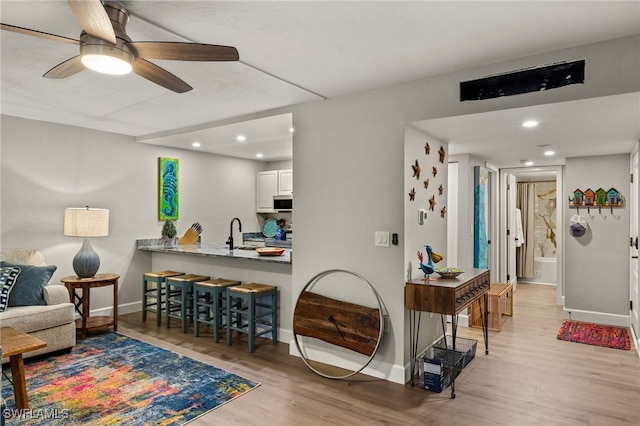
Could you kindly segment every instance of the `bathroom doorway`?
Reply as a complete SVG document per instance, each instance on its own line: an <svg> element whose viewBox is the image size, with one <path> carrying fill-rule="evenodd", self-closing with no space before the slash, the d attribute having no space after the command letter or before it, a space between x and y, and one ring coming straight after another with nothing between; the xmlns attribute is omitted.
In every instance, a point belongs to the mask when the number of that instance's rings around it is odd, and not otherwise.
<svg viewBox="0 0 640 426"><path fill-rule="evenodd" d="M552 167L501 169L502 173L515 176L515 195L516 199L514 215L516 222L509 227L515 242L516 282L556 286L556 304L563 305L562 255L563 229L562 166L550 166ZM508 245L502 255L509 259Z"/></svg>

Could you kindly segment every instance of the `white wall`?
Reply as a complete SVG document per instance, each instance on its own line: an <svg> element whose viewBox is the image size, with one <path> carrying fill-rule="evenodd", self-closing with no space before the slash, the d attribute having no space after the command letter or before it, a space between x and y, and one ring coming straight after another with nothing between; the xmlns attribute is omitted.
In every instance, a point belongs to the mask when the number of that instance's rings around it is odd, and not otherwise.
<svg viewBox="0 0 640 426"><path fill-rule="evenodd" d="M419 268L418 250L423 254L425 264L427 260L425 245L430 245L434 251L446 257L440 263L433 266L438 267L447 266L447 232L448 214L441 216L441 208L448 206L448 155L445 153L444 162L440 164L438 150L442 147L447 153L449 145L409 125L405 128L404 166L404 229L405 233L404 254L405 276L410 280L423 278L424 274ZM425 314L419 327L421 331L418 343L418 354L443 335L439 315L430 316ZM420 226L417 218L419 209L427 209L427 220ZM419 179L413 176L412 166L417 159L421 168L421 174ZM435 208L431 212L429 199L433 196L436 202ZM411 201L408 194L412 189L416 191L415 199ZM409 330L405 327L405 341L410 342ZM424 147L427 142L430 147L430 154L426 156ZM428 188L423 188L425 179L429 180ZM439 185L443 185L443 194L439 194ZM432 172L432 167L436 167L437 171L436 177ZM409 361L407 352L405 362ZM407 312L405 322L409 320ZM407 374L406 381L410 378Z"/></svg>
<svg viewBox="0 0 640 426"><path fill-rule="evenodd" d="M281 170L292 169L293 165L291 160L283 160L281 161L274 161L266 163L265 171L266 170Z"/></svg>
<svg viewBox="0 0 640 426"><path fill-rule="evenodd" d="M376 90L293 107L295 132L293 156L296 191L296 253L293 268L294 294L298 293L312 276L326 269L337 268L353 269L369 278L380 293L389 311L392 330L381 346L373 368L391 381L404 382L404 368L408 360L403 288L406 276L403 251L399 248L382 249L374 247L373 237L375 230L386 230L406 235L402 210L405 198L404 179L406 172L403 155L405 125L414 121L630 92L640 90L640 56L637 48L640 37L630 37L609 42L574 48ZM579 58L586 58L588 71L587 84L548 91L476 102L459 102L458 82L517 69Z"/></svg>
<svg viewBox="0 0 640 426"><path fill-rule="evenodd" d="M2 248L33 247L42 251L48 263L59 266L52 280L57 281L61 277L74 274L71 262L82 243L81 239L65 237L62 229L64 208L88 206L110 209L110 231L108 237L93 238L91 242L101 259L100 271L121 274L119 301L123 306L139 301L141 273L151 271L150 255L135 250L136 238L155 238L160 236L162 222L158 221L158 157L163 156L180 159L180 219L175 223L180 236L197 220L204 226L203 241L224 243L228 236L230 219L240 217L245 231L259 231L255 210L255 173L265 167L263 163L135 143L132 137L6 116L2 116L1 139L1 206L2 218L0 239ZM96 289L92 294L91 309L113 306L109 289Z"/></svg>
<svg viewBox="0 0 640 426"><path fill-rule="evenodd" d="M569 311L572 319L622 325L628 326L629 302L629 247L630 211L628 205L623 208L615 208L612 213L621 219L612 218L611 209L602 208L603 218L597 208L592 208L589 214L585 208L579 208L580 215L586 219L588 224L587 232L581 237L570 236L568 225L572 215L576 214L575 208L565 210L565 222L567 226L559 231L565 233L565 317L569 318ZM630 182L630 155L611 155L607 156L572 158L566 159L564 195L571 195L576 188L597 190L601 187L607 191L611 188L617 189L623 196L628 197ZM566 204L567 196L557 198Z"/></svg>

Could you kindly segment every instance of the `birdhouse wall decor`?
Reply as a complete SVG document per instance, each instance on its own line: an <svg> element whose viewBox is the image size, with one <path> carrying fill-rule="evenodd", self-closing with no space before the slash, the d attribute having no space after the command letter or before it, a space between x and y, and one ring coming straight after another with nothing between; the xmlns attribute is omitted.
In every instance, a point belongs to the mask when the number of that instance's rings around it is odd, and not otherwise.
<svg viewBox="0 0 640 426"><path fill-rule="evenodd" d="M569 208L594 207L620 208L624 206L624 197L614 187L607 190L600 188L594 191L590 188L585 190L577 189L573 190L573 197L569 196Z"/></svg>
<svg viewBox="0 0 640 426"><path fill-rule="evenodd" d="M580 208L586 208L590 218L595 220L595 216L591 216L591 208L597 208L601 217L606 220L607 216L602 213L602 207L610 209L611 215L614 219L619 220L622 216L616 216L613 212L614 208L624 208L624 197L614 188L606 190L601 187L594 191L590 188L583 191L578 188L573 191L573 197L569 196L569 208L576 208L578 213Z"/></svg>

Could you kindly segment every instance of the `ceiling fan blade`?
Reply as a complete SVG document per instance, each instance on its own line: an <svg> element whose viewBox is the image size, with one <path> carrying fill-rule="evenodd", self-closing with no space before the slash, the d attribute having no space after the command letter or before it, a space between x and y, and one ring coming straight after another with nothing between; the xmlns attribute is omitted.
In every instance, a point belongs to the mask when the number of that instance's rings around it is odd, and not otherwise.
<svg viewBox="0 0 640 426"><path fill-rule="evenodd" d="M116 44L116 38L114 30L109 17L100 0L67 0L67 2L79 22L86 33L94 37Z"/></svg>
<svg viewBox="0 0 640 426"><path fill-rule="evenodd" d="M85 69L85 67L81 61L80 56L75 56L57 65L45 73L43 77L47 78L58 79L62 79L68 77L77 73Z"/></svg>
<svg viewBox="0 0 640 426"><path fill-rule="evenodd" d="M0 29L14 32L26 35L29 35L47 39L49 40L62 42L72 44L78 45L80 41L65 37L39 31L6 24L0 23Z"/></svg>
<svg viewBox="0 0 640 426"><path fill-rule="evenodd" d="M239 54L235 47L196 43L176 42L132 42L128 44L136 49L139 57L149 59L177 60L182 61L235 61L239 60Z"/></svg>
<svg viewBox="0 0 640 426"><path fill-rule="evenodd" d="M134 62L133 67L133 71L137 74L153 82L177 93L183 93L192 90L192 87L182 80L164 69L152 63L138 57Z"/></svg>

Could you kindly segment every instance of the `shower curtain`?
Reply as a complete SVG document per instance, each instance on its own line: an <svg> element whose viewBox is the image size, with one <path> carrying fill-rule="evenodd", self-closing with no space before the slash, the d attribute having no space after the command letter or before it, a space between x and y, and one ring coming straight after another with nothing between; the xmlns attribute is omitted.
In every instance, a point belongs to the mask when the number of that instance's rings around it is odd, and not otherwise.
<svg viewBox="0 0 640 426"><path fill-rule="evenodd" d="M516 251L517 271L517 277L533 277L535 274L534 265L535 243L535 205L536 183L518 183L517 188L517 196L516 207L522 212L522 231L524 239L521 246L517 247Z"/></svg>

